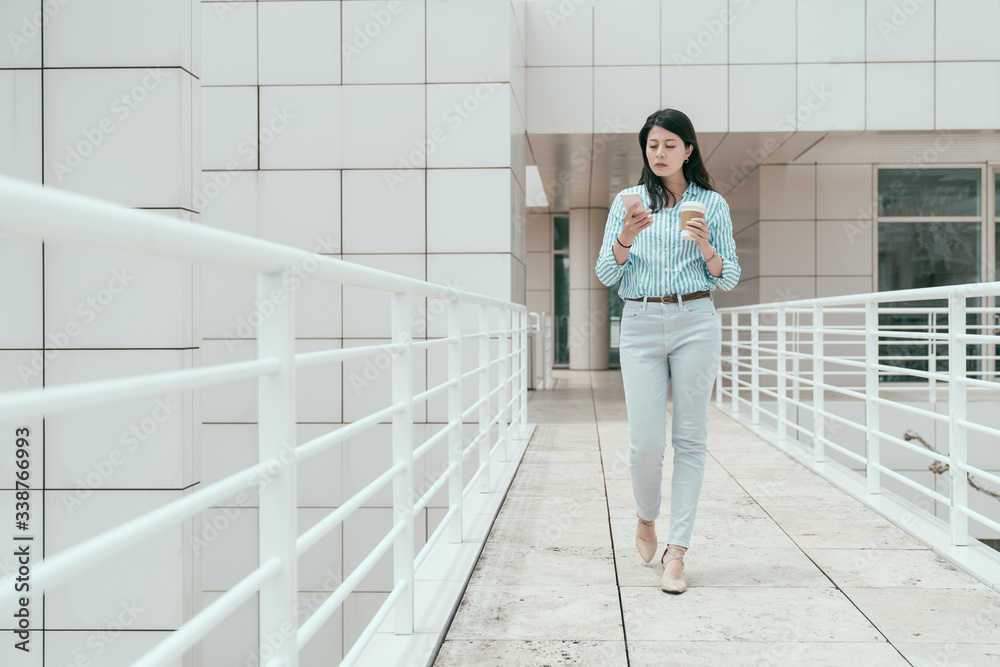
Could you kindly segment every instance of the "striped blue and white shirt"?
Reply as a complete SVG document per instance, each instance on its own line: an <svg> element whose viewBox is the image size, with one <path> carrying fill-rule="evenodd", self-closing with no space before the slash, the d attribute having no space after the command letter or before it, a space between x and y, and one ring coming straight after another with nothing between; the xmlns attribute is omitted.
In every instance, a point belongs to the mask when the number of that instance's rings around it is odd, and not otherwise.
<svg viewBox="0 0 1000 667"><path fill-rule="evenodd" d="M728 203L719 193L702 188L692 181L680 200L673 208L665 208L653 214L653 223L636 236L624 265L618 265L613 253L613 246L623 228L626 207L621 199L621 193L638 193L647 209L651 209L651 200L645 187L640 185L624 190L617 195L610 208L602 246L596 264L596 274L603 284L610 286L620 281L619 294L623 299L689 293L714 289L731 290L736 286L741 273L736 252ZM710 274L703 256L695 242L680 238L679 204L694 201L705 204L711 243L723 261L722 275L718 278Z"/></svg>

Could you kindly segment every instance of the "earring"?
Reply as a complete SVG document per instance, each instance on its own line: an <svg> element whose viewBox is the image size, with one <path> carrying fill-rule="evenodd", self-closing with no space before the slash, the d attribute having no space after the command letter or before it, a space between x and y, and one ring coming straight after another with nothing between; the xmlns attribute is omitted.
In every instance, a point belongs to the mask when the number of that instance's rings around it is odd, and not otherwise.
<svg viewBox="0 0 1000 667"><path fill-rule="evenodd" d="M684 163L688 163L689 159L687 157L684 162Z"/></svg>

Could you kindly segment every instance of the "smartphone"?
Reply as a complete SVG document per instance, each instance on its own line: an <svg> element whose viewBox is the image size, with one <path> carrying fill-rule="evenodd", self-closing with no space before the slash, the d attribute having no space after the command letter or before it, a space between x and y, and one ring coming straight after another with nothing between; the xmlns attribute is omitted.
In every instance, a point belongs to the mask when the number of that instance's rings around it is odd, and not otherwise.
<svg viewBox="0 0 1000 667"><path fill-rule="evenodd" d="M641 195L634 193L627 193L619 195L626 209L626 212L630 214L636 203L642 204ZM645 211L646 209L644 204L640 210Z"/></svg>

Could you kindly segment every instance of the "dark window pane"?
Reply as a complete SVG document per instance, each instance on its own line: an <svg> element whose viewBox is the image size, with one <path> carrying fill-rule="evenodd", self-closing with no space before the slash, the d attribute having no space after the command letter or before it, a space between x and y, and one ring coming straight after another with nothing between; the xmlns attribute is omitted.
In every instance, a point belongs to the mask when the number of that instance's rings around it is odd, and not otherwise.
<svg viewBox="0 0 1000 667"><path fill-rule="evenodd" d="M953 223L942 222L924 223L883 223L878 227L879 291L932 287L959 284L980 282L980 223L971 222ZM929 367L926 360L904 360L890 358L904 356L924 356L929 353L926 343L915 342L884 343L880 345L880 356L891 357L883 360L884 364L926 371ZM879 320L880 326L905 330L909 326L928 326L928 316L916 314L881 314ZM947 300L886 303L883 307L909 307L916 308L947 307ZM939 342L936 352L936 371L947 371L947 345ZM895 382L921 382L920 378L905 375L883 376L880 380ZM939 331L947 331L947 316L939 315L936 319ZM968 360L969 372L979 371L979 360ZM968 314L968 324L978 324L980 315ZM979 355L978 346L969 346L969 355ZM979 305L979 299L971 299L967 305L971 307Z"/></svg>
<svg viewBox="0 0 1000 667"><path fill-rule="evenodd" d="M981 171L977 169L880 169L878 173L878 216L980 216L980 195Z"/></svg>
<svg viewBox="0 0 1000 667"><path fill-rule="evenodd" d="M569 363L568 344L569 290L569 256L565 254L555 254L554 259L554 344L555 348L554 363L558 365L565 365Z"/></svg>
<svg viewBox="0 0 1000 667"><path fill-rule="evenodd" d="M554 250L569 250L569 217L558 216L554 218Z"/></svg>
<svg viewBox="0 0 1000 667"><path fill-rule="evenodd" d="M1000 218L1000 172L995 173L995 215Z"/></svg>

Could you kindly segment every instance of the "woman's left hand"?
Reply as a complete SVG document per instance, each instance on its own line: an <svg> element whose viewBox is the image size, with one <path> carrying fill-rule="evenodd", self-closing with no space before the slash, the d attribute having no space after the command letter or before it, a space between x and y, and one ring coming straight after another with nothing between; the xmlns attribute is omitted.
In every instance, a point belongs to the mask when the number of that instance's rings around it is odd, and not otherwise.
<svg viewBox="0 0 1000 667"><path fill-rule="evenodd" d="M703 256L710 256L713 251L711 244L708 226L705 220L701 218L693 218L687 222L687 229L691 234L701 251Z"/></svg>

